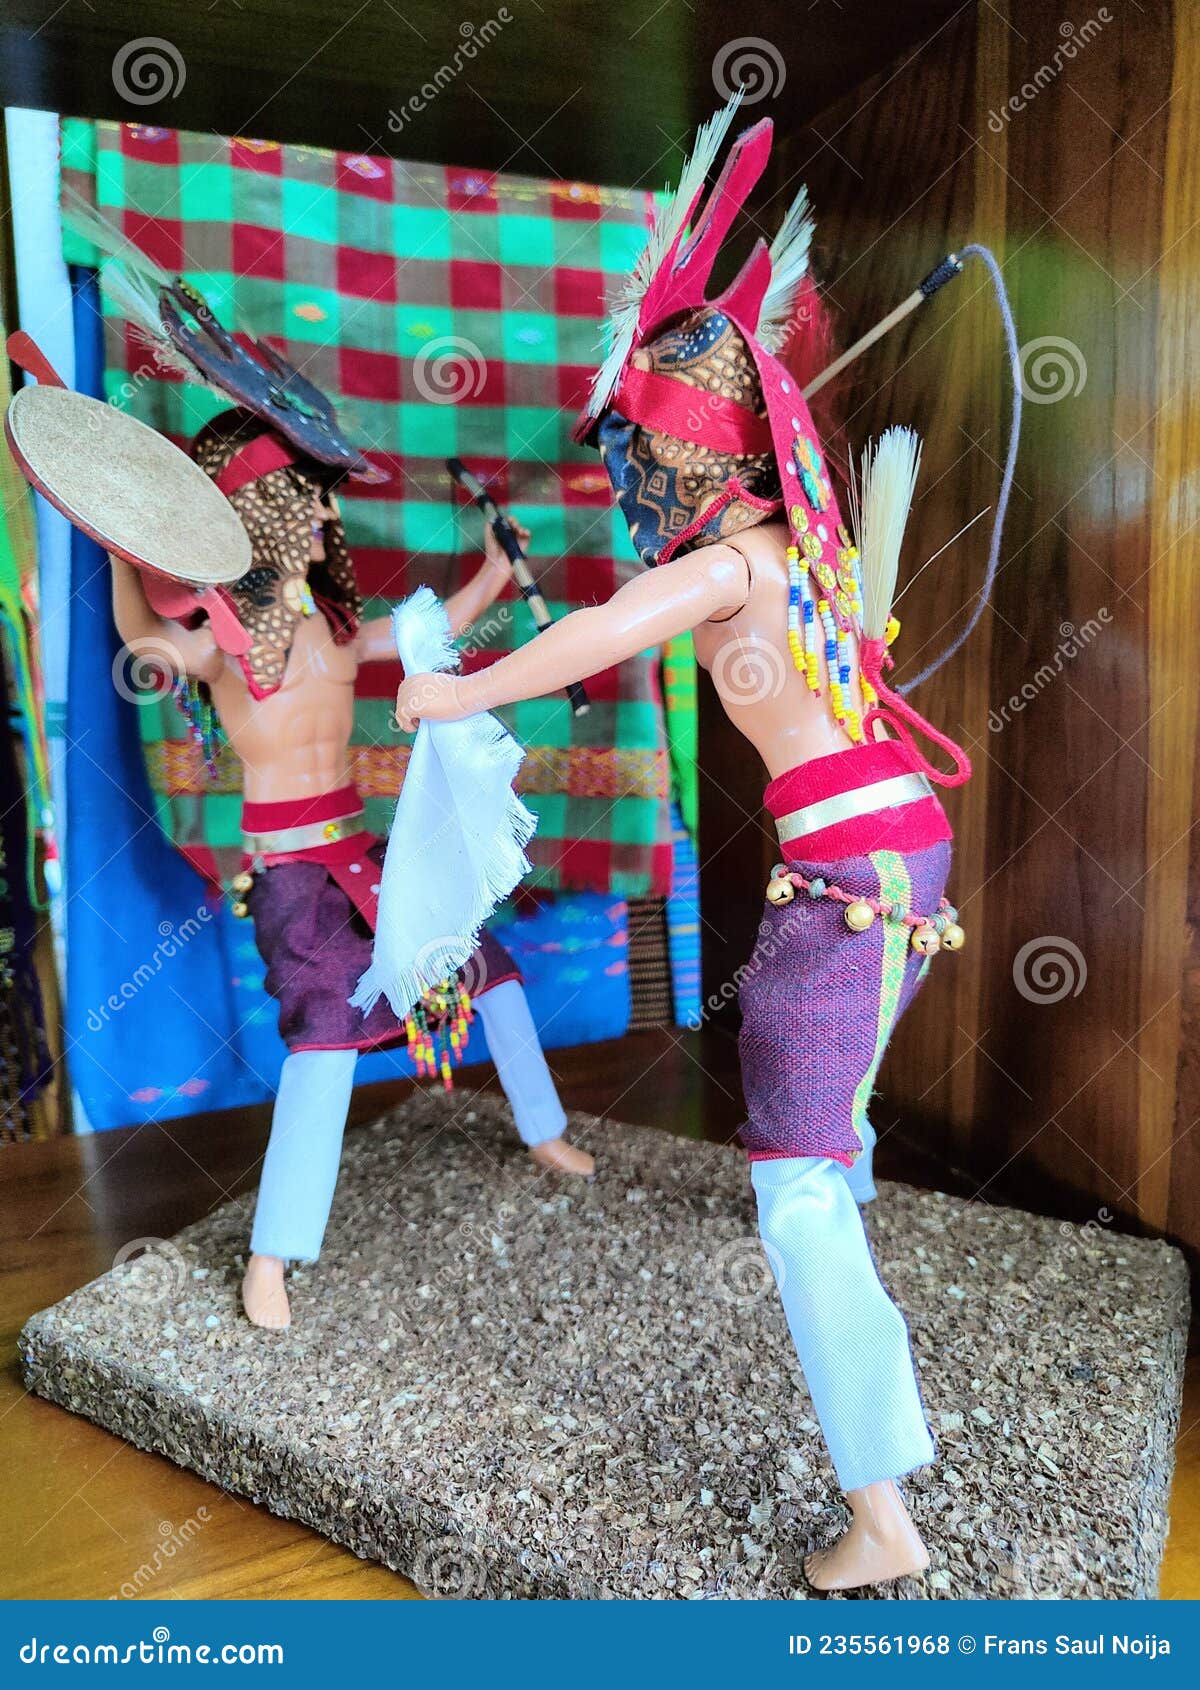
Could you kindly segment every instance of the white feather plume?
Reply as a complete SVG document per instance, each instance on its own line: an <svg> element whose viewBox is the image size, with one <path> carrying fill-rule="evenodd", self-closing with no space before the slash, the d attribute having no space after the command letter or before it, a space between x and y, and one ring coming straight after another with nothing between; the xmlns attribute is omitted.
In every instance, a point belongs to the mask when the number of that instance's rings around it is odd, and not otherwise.
<svg viewBox="0 0 1200 1690"><path fill-rule="evenodd" d="M102 257L118 257L132 270L137 271L160 286L170 285L171 276L131 240L119 226L86 200L68 184L63 184L62 213L64 222L80 237L96 248Z"/></svg>
<svg viewBox="0 0 1200 1690"><path fill-rule="evenodd" d="M676 188L657 214L641 253L611 307L609 322L609 350L592 383L588 407L589 414L595 416L608 404L633 347L641 305L647 290L671 246L684 227L693 201L705 182L742 100L743 89L739 86L723 109L714 114L698 131L692 151L685 164Z"/></svg>
<svg viewBox="0 0 1200 1690"><path fill-rule="evenodd" d="M760 313L757 337L768 351L776 352L783 344L801 283L808 272L809 255L814 228L806 187L802 186L790 206L770 247L771 278Z"/></svg>
<svg viewBox="0 0 1200 1690"><path fill-rule="evenodd" d="M851 492L851 517L861 560L864 606L862 624L865 638L883 638L894 597L902 541L913 498L921 454L921 438L910 428L895 426L885 430L877 442L863 447L860 486Z"/></svg>
<svg viewBox="0 0 1200 1690"><path fill-rule="evenodd" d="M68 186L63 187L62 219L75 234L95 247L100 258L99 279L101 290L116 310L149 345L158 366L171 369L193 384L205 386L227 398L222 389L208 382L169 337L162 322L160 307L161 290L170 287L173 277L123 233L118 226Z"/></svg>

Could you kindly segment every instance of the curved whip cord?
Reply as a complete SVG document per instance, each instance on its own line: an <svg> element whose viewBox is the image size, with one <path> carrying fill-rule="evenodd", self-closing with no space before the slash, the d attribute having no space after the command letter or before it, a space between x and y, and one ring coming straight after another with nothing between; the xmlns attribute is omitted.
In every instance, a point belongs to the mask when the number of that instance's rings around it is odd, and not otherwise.
<svg viewBox="0 0 1200 1690"><path fill-rule="evenodd" d="M1012 400L1008 448L997 502L984 578L978 597L964 626L942 651L913 678L896 689L900 695L906 695L929 678L958 652L973 633L990 601L997 572L1004 523L1014 478L1022 415L1020 355L1015 324L1000 266L991 250L977 243L961 248L961 257L978 257L988 270L1003 324L1012 382Z"/></svg>

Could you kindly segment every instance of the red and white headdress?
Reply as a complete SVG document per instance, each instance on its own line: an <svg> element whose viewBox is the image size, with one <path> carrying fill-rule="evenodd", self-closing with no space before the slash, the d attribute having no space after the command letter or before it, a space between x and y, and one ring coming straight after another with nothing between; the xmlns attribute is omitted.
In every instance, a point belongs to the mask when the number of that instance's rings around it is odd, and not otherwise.
<svg viewBox="0 0 1200 1690"><path fill-rule="evenodd" d="M806 194L801 188L770 247L760 238L730 286L710 300L707 290L721 246L770 159L774 125L764 118L735 139L716 183L706 195L704 184L738 109L739 94L701 129L677 189L660 212L612 317L611 349L597 375L574 436L599 447L643 561L665 563L683 547L717 542L752 523L783 513L789 528L789 637L794 661L814 692L821 690L821 653L833 712L853 742L868 737L871 717L884 712L902 738L914 727L951 752L955 771L941 775L920 759L933 780L955 785L969 775L969 760L888 687L881 673L891 664L875 592L870 629L864 629L864 595L859 553L841 516L801 381L780 359L803 294L814 303L807 262L813 229ZM893 439L884 457L893 467L891 494L900 494L895 552L915 477L917 452L914 445ZM853 707L852 679L857 671L866 711L862 719Z"/></svg>
<svg viewBox="0 0 1200 1690"><path fill-rule="evenodd" d="M795 540L840 629L851 627L854 592L850 538L839 511L811 414L795 377L777 355L786 342L806 275L813 228L805 189L797 194L770 246L760 237L732 284L711 300L706 292L718 253L735 219L768 163L774 126L765 118L736 138L717 181L705 197L705 180L736 114L740 95L701 128L676 190L659 213L645 247L611 315L611 349L595 379L575 437L594 443L603 414L614 410L638 426L719 454L750 457L769 453L777 469L781 501ZM670 375L636 366L633 358L674 322L698 313L720 314L739 332L756 370L762 398L753 408L719 392L698 393Z"/></svg>

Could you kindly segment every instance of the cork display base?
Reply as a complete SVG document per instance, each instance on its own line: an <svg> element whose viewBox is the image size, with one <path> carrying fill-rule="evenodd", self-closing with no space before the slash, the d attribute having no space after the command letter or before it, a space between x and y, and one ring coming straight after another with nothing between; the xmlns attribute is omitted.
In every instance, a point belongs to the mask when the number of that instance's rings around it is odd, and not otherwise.
<svg viewBox="0 0 1200 1690"><path fill-rule="evenodd" d="M420 1093L382 1120L350 1133L323 1259L291 1275L292 1328L272 1335L247 1324L237 1297L251 1199L227 1205L31 1319L21 1341L29 1386L40 1395L409 1577L429 1593L465 1597L804 1598L803 1555L838 1536L847 1522L758 1237L745 1161L739 1150L575 1115L571 1135L599 1160L594 1182L571 1185L532 1168L501 1100ZM1164 1544L1188 1314L1185 1263L1172 1247L885 1183L866 1218L882 1277L907 1316L938 1459L905 1487L934 1561L927 1575L871 1594L900 1597L1152 1597Z"/></svg>

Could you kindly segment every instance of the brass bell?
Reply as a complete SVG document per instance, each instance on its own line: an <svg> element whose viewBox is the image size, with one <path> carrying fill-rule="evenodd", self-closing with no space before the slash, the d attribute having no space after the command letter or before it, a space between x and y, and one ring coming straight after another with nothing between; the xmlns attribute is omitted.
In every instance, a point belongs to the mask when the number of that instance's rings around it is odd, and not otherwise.
<svg viewBox="0 0 1200 1690"><path fill-rule="evenodd" d="M231 883L233 892L237 894L244 895L252 889L254 882L254 876L248 871L242 871L235 875Z"/></svg>
<svg viewBox="0 0 1200 1690"><path fill-rule="evenodd" d="M790 903L795 898L795 887L790 879L786 877L773 877L769 882L766 891L767 900L777 907L781 907Z"/></svg>
<svg viewBox="0 0 1200 1690"><path fill-rule="evenodd" d="M856 900L845 907L844 918L847 926L851 931L860 932L867 930L875 922L876 914L869 903L864 900Z"/></svg>
<svg viewBox="0 0 1200 1690"><path fill-rule="evenodd" d="M932 923L923 922L913 929L911 940L912 949L918 953L927 956L933 956L941 947L942 941Z"/></svg>
<svg viewBox="0 0 1200 1690"><path fill-rule="evenodd" d="M233 903L232 908L232 912L235 918L240 919L246 919L249 915L249 907L245 902L240 900Z"/></svg>
<svg viewBox="0 0 1200 1690"><path fill-rule="evenodd" d="M964 947L966 935L962 927L954 922L948 922L941 935L941 948L956 953Z"/></svg>

